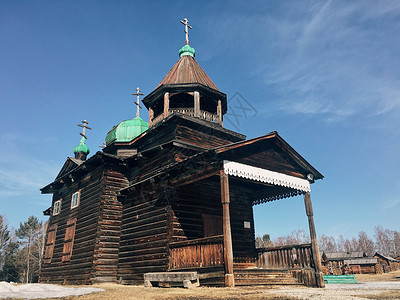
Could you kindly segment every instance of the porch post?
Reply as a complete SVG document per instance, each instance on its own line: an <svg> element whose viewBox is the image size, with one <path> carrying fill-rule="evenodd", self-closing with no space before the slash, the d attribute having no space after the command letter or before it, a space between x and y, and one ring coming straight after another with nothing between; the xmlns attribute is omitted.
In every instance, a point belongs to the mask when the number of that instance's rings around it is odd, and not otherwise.
<svg viewBox="0 0 400 300"><path fill-rule="evenodd" d="M198 91L194 91L194 116L196 117L200 117L200 95Z"/></svg>
<svg viewBox="0 0 400 300"><path fill-rule="evenodd" d="M168 117L169 111L169 92L166 92L164 95L164 103L163 118L164 118Z"/></svg>
<svg viewBox="0 0 400 300"><path fill-rule="evenodd" d="M313 210L311 201L310 192L306 192L304 195L304 200L306 212L308 218L311 243L313 258L315 266L316 278L317 287L323 287L325 286L323 278L322 268L319 249L315 227L313 217Z"/></svg>
<svg viewBox="0 0 400 300"><path fill-rule="evenodd" d="M217 112L219 123L222 127L223 125L223 121L222 106L221 100L218 100L217 111Z"/></svg>
<svg viewBox="0 0 400 300"><path fill-rule="evenodd" d="M149 126L150 128L153 124L153 121L154 113L152 108L150 106L149 111Z"/></svg>
<svg viewBox="0 0 400 300"><path fill-rule="evenodd" d="M228 175L222 170L220 171L221 193L221 201L223 209L223 225L224 247L224 254L225 276L225 286L230 287L234 287L233 260L233 252L231 230L230 218L229 205L230 201L229 190L229 184Z"/></svg>

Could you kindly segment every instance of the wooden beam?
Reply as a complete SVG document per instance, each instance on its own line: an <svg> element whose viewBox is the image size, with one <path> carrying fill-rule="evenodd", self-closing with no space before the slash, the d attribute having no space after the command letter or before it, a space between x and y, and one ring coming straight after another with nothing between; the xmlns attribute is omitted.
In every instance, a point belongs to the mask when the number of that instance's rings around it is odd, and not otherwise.
<svg viewBox="0 0 400 300"><path fill-rule="evenodd" d="M152 108L149 108L149 126L150 128L153 124L154 112Z"/></svg>
<svg viewBox="0 0 400 300"><path fill-rule="evenodd" d="M223 209L223 225L224 247L224 254L225 276L225 286L230 287L234 287L235 285L234 281L233 266L233 251L231 230L230 217L229 206L230 202L229 187L229 179L227 174L225 174L224 170L220 170L221 195L221 201Z"/></svg>
<svg viewBox="0 0 400 300"><path fill-rule="evenodd" d="M164 95L164 111L163 113L165 119L168 116L169 112L169 92L166 92Z"/></svg>
<svg viewBox="0 0 400 300"><path fill-rule="evenodd" d="M200 95L198 91L194 91L194 113L195 117L200 117Z"/></svg>
<svg viewBox="0 0 400 300"><path fill-rule="evenodd" d="M308 192L304 194L304 200L306 212L308 218L310 234L312 254L315 266L316 278L317 287L323 287L325 286L323 277L322 268L319 249L315 227L313 217L313 211L311 199L310 194L310 192Z"/></svg>
<svg viewBox="0 0 400 300"><path fill-rule="evenodd" d="M218 174L219 172L218 170L214 170L213 166L212 168L207 168L198 173L192 173L186 176L178 178L177 180L171 180L170 183L175 187L190 184L210 177Z"/></svg>
<svg viewBox="0 0 400 300"><path fill-rule="evenodd" d="M219 123L223 128L223 119L222 108L222 104L221 100L218 100L217 110L217 114L219 119Z"/></svg>

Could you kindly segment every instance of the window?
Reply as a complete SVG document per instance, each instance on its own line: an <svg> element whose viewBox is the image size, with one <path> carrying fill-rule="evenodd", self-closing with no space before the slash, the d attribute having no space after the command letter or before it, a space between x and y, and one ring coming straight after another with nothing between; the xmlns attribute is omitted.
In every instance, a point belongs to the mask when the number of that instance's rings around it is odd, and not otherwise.
<svg viewBox="0 0 400 300"><path fill-rule="evenodd" d="M55 242L56 237L57 225L53 225L49 227L47 235L47 240L45 246L45 250L43 260L44 263L50 263L53 255L53 253Z"/></svg>
<svg viewBox="0 0 400 300"><path fill-rule="evenodd" d="M72 195L71 205L71 209L72 209L78 206L79 205L80 197L80 191L76 192Z"/></svg>
<svg viewBox="0 0 400 300"><path fill-rule="evenodd" d="M74 239L76 223L76 218L72 219L69 219L67 222L66 230L65 234L63 250L62 262L65 262L70 261L72 253Z"/></svg>
<svg viewBox="0 0 400 300"><path fill-rule="evenodd" d="M53 211L53 216L58 215L60 213L61 209L61 200L61 199L54 202Z"/></svg>

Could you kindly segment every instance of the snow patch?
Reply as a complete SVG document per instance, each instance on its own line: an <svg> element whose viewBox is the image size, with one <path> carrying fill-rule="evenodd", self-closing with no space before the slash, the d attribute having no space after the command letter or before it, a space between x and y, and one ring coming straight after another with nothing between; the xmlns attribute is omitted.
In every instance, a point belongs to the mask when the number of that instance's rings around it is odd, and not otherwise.
<svg viewBox="0 0 400 300"><path fill-rule="evenodd" d="M4 282L0 282L0 298L20 298L29 299L50 298L54 298L72 296L77 296L91 293L96 292L104 291L103 289L87 287L81 287L77 288L71 287L66 287L50 284L23 284L15 285L11 283Z"/></svg>

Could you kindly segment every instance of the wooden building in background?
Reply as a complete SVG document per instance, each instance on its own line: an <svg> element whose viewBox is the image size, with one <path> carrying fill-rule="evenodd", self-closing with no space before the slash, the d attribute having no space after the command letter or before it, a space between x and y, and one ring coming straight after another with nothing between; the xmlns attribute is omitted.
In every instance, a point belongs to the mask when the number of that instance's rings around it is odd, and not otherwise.
<svg viewBox="0 0 400 300"><path fill-rule="evenodd" d="M323 287L322 271L314 223L310 194L310 184L324 177L297 152L276 131L248 140L243 135L223 127L223 117L227 110L227 97L215 85L194 58L196 51L187 44L179 50L180 58L156 88L142 100L149 112L149 123L138 116L114 126L106 135L106 148L87 159L89 152L84 137L74 150L75 158L68 158L56 179L40 191L53 194L52 206L44 212L50 216L43 264L40 277L41 282L80 284L99 282L117 282L127 284L142 284L144 273L194 270L199 273L201 283L230 286L243 284L296 283ZM303 194L310 230L311 244L282 247L278 249L255 249L253 206Z"/></svg>
<svg viewBox="0 0 400 300"><path fill-rule="evenodd" d="M387 256L384 255L380 253L376 252L374 256L378 261L379 262L377 262L380 273L387 273L393 271L399 270L400 268L400 261L397 259Z"/></svg>

